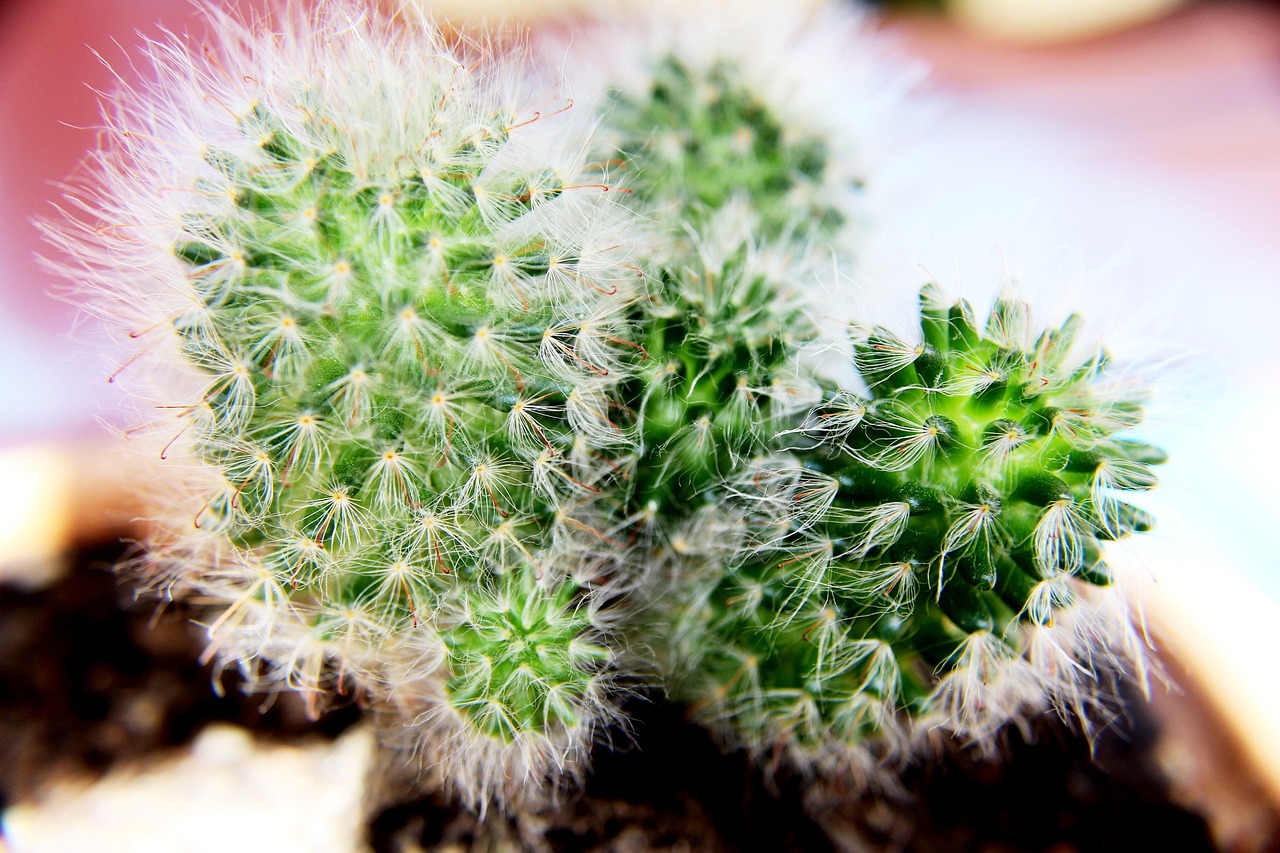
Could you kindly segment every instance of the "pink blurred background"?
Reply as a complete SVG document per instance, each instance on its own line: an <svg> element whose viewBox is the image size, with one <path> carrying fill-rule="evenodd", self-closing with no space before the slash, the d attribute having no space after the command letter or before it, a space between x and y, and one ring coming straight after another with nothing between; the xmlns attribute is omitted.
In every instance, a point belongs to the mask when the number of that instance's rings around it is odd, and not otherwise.
<svg viewBox="0 0 1280 853"><path fill-rule="evenodd" d="M911 49L932 64L935 86L964 103L1052 120L1091 138L1098 152L1122 166L1161 172L1168 181L1186 185L1251 236L1273 241L1280 227L1280 6L1254 2L1205 2L1125 32L1062 45L1023 47L984 42L941 19L914 18L903 28Z"/></svg>
<svg viewBox="0 0 1280 853"><path fill-rule="evenodd" d="M0 0L0 365L0 432L0 448L23 440L55 434L93 435L98 410L109 408L111 398L106 387L107 363L92 352L91 335L72 334L77 311L54 296L66 286L41 268L36 259L43 246L34 219L51 216L61 194L56 185L74 172L96 142L99 115L97 91L109 91L116 85L113 69L129 80L140 72L130 64L144 38L158 36L160 26L199 37L202 24L190 0ZM230 4L247 9L264 5L256 0L235 0Z"/></svg>
<svg viewBox="0 0 1280 853"><path fill-rule="evenodd" d="M905 17L893 24L907 48L935 69L930 86L962 106L1025 118L1066 129L1080 146L1116 170L1144 174L1172 186L1204 217L1228 224L1245 238L1269 244L1280 226L1280 12L1274 6L1242 1L1199 4L1132 30L1065 45L1024 47L987 43L941 18ZM142 38L157 34L158 26L199 35L200 22L188 0L10 0L0 4L0 229L0 358L7 367L0 379L0 446L51 432L78 434L87 430L99 407L109 407L103 381L108 366L69 334L75 310L51 296L61 285L35 263L41 244L32 218L50 215L59 194L55 184L73 171L96 139L97 90L114 86L110 65L126 77L139 73L130 63ZM241 7L262 6L262 0L238 0Z"/></svg>

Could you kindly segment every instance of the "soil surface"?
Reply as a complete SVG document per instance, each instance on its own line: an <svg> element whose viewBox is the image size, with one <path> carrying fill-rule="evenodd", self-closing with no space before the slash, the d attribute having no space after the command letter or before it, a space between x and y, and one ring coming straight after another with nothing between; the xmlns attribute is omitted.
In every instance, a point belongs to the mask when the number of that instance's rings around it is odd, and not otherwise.
<svg viewBox="0 0 1280 853"><path fill-rule="evenodd" d="M637 851L1040 851L1177 850L1183 853L1214 849L1203 819L1169 802L1167 785L1152 756L1157 730L1139 703L1131 703L1129 719L1096 737L1093 745L1052 717L1033 725L1029 736L1011 730L1000 760L981 760L957 748L903 779L912 796L902 801L851 796L835 809L814 818L804 808L807 780L778 776L768 781L739 753L723 754L704 731L686 722L680 709L655 701L636 704L634 741L625 749L599 750L585 791L554 812L477 819L437 794L399 801L372 815L368 839L375 852L402 853L419 850ZM223 696L214 693L210 670L199 661L203 637L180 606L141 601L108 570L119 548L85 554L70 573L50 588L28 593L0 588L0 805L33 795L60 776L95 772L188 742L207 722L233 722L273 741L336 735L360 717L355 707L337 708L315 724L294 695L244 696L232 674L222 676Z"/></svg>
<svg viewBox="0 0 1280 853"><path fill-rule="evenodd" d="M252 696L244 694L234 671L220 676L221 696L217 694L210 668L199 661L204 648L202 630L188 621L189 611L181 606L140 598L109 570L123 552L118 546L82 554L72 570L54 584L34 592L24 592L0 585L0 771L0 805L34 795L63 775L100 773L118 762L139 760L159 750L188 743L209 722L232 722L271 739L296 739L315 735L336 736L359 717L354 708L339 709L316 722L308 720L302 701L295 695Z"/></svg>
<svg viewBox="0 0 1280 853"><path fill-rule="evenodd" d="M1011 731L1000 760L982 760L957 748L905 776L905 788L913 793L903 800L851 796L837 809L813 820L804 810L805 779L776 777L769 783L739 754L724 755L703 731L687 724L677 708L654 703L633 709L638 719L633 749L598 754L584 794L555 814L490 819L483 825L438 797L425 797L384 810L371 824L371 845L381 853L436 850L636 851L981 851L985 853L1168 850L1190 853L1215 849L1203 819L1171 803L1151 751L1156 733L1147 717L1134 716L1126 734L1116 728L1095 739L1094 747L1054 718L1043 719L1027 736Z"/></svg>

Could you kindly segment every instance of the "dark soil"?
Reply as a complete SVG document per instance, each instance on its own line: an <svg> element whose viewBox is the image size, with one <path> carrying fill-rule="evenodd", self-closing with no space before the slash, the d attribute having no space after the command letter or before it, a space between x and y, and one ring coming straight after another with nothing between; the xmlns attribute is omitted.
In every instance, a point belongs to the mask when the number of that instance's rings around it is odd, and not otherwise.
<svg viewBox="0 0 1280 853"><path fill-rule="evenodd" d="M202 630L189 622L187 608L140 599L109 570L122 551L117 545L83 555L69 573L51 586L31 593L0 586L0 769L0 804L36 794L48 783L66 775L101 772L118 762L139 759L161 749L186 744L209 722L231 722L277 740L314 736L335 736L358 718L353 708L339 709L316 723L309 721L299 697L287 693L269 697L244 695L236 673L224 673L220 680L223 696L216 695L211 669L198 661L204 648Z"/></svg>
<svg viewBox="0 0 1280 853"><path fill-rule="evenodd" d="M805 813L806 780L782 776L767 780L739 754L724 755L703 731L686 723L679 710L659 702L636 703L636 730L630 747L599 750L586 790L554 812L489 818L483 823L436 794L390 804L371 819L369 839L375 851L450 850L637 851L1040 851L1177 850L1183 853L1214 849L1203 819L1172 804L1152 753L1157 731L1136 702L1127 720L1100 735L1093 745L1053 718L1033 725L1031 738L1013 730L999 762L980 760L958 748L905 775L910 798L891 800L852 796L816 818ZM359 717L355 707L340 708L311 723L296 696L245 697L233 675L223 676L224 696L214 694L210 669L199 662L203 638L181 607L140 601L106 569L120 552L117 547L85 555L71 573L50 588L30 593L0 589L0 804L33 795L49 782L66 774L94 772L187 742L207 723L227 720L274 740L336 735Z"/></svg>
<svg viewBox="0 0 1280 853"><path fill-rule="evenodd" d="M956 748L929 765L909 771L903 781L911 796L891 799L855 795L816 820L805 814L805 779L775 777L770 784L739 754L724 755L704 732L687 724L677 709L657 704L637 707L636 746L626 752L600 751L583 796L554 814L492 819L482 826L438 797L420 799L386 809L372 822L372 843L378 853L424 849L520 849L555 851L667 851L981 851L985 853L1166 850L1190 853L1215 850L1203 819L1169 802L1163 779L1151 756L1156 732L1142 716L1097 738L1092 753L1088 741L1050 717L1033 727L1031 738L1010 731L1000 761L982 760Z"/></svg>

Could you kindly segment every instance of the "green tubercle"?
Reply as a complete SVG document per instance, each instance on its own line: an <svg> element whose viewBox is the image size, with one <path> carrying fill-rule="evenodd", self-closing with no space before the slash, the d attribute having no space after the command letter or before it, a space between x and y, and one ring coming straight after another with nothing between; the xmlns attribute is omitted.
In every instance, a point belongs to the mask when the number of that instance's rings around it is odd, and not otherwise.
<svg viewBox="0 0 1280 853"><path fill-rule="evenodd" d="M607 672L615 654L595 633L597 628L587 607L578 607L576 586L568 582L553 590L540 589L530 572L503 576L494 588L474 591L452 603L452 612L443 615L442 637L452 669L446 686L449 705L468 714L489 737L509 743L525 732L545 730L571 730L592 717L591 703L599 701L604 685L600 673Z"/></svg>
<svg viewBox="0 0 1280 853"><path fill-rule="evenodd" d="M655 512L668 526L718 496L720 482L743 461L763 451L784 414L797 405L790 398L801 393L795 360L798 348L816 337L815 329L797 303L795 292L764 267L746 244L734 247L726 256L701 256L683 265L658 267L651 298L634 322L644 335L647 359L626 390L628 398L639 400L638 436L643 453L636 465L634 503Z"/></svg>

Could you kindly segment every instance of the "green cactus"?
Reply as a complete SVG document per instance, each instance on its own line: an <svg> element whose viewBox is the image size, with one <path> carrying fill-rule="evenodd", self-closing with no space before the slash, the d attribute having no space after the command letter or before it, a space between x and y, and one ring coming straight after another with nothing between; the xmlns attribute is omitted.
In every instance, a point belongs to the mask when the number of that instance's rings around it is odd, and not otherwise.
<svg viewBox="0 0 1280 853"><path fill-rule="evenodd" d="M850 149L878 135L861 115L804 113L791 105L877 81L862 109L876 116L877 98L896 86L890 62L867 77L852 63L805 76L792 64L750 64L780 44L803 45L822 55L829 32L857 40L850 18L824 10L761 13L771 39L726 23L724 38L698 38L713 26L681 11L642 19L617 60L607 24L577 39L610 46L609 53L587 58L583 80L605 79L604 160L620 164L635 205L658 225L645 265L653 280L652 299L633 317L650 353L626 395L641 399L631 515L662 574L646 588L647 615L629 629L658 651L673 694L737 744L771 754L781 746L804 767L847 746L883 750L936 726L982 741L1023 709L1049 705L1085 716L1102 695L1098 683L1133 650L1101 639L1108 629L1093 592L1109 582L1100 542L1149 525L1149 518L1116 494L1150 487L1158 452L1121 436L1141 419L1141 392L1105 386L1105 360L1077 354L1078 318L1033 339L1025 304L1003 298L982 330L965 307L944 305L935 287L924 291L922 342L909 344L883 328L853 334L854 369L870 394L848 391L816 368L811 351L841 352L841 342L819 326L821 283L813 271L829 264L854 267L863 182Z"/></svg>
<svg viewBox="0 0 1280 853"><path fill-rule="evenodd" d="M681 265L656 265L651 298L634 322L643 335L647 357L625 390L627 399L639 400L637 424L640 452L634 467L632 499L641 518L667 530L701 506L718 498L722 481L745 460L762 453L787 414L813 400L816 389L796 364L798 347L817 335L793 289L740 236L707 234L700 252Z"/></svg>
<svg viewBox="0 0 1280 853"><path fill-rule="evenodd" d="M798 129L746 81L741 56L693 61L664 48L642 87L618 91L594 140L595 115L576 118L572 100L528 95L518 62L448 49L431 29L381 19L344 0L332 0L269 33L211 11L221 42L205 54L176 42L152 45L157 87L120 95L108 120L112 147L99 154L101 186L75 200L84 214L52 234L99 311L136 351L119 376L163 416L136 437L169 461L172 488L154 496L155 529L142 563L156 584L211 602L210 642L222 662L306 692L316 706L353 688L411 729L428 761L472 805L502 804L580 776L598 729L617 720L620 688L649 675L628 649L655 648L676 696L735 740L760 751L782 745L799 757L933 723L976 736L1041 698L1082 711L1100 646L1083 603L1109 580L1100 544L1151 524L1121 493L1151 488L1158 451L1122 436L1142 418L1140 393L1104 390L1105 358L1076 356L1077 320L1033 338L1025 305L1003 298L981 330L967 309L925 289L920 344L878 328L856 331L851 346L867 395L840 388L809 364L810 351L837 344L819 325L814 269L843 258L861 186L841 135L822 123ZM618 207L609 170L587 163L616 144L634 212Z"/></svg>
<svg viewBox="0 0 1280 853"><path fill-rule="evenodd" d="M1052 702L1062 710L1086 714L1103 659L1095 637L1082 637L1078 604L1112 580L1102 554L1103 543L1151 527L1150 517L1127 500L1127 494L1153 488L1161 451L1123 435L1142 418L1142 392L1113 382L1104 353L1078 354L1079 317L1033 337L1026 304L1007 296L998 301L983 330L964 301L948 307L933 285L922 291L922 339L913 344L880 327L855 334L855 364L870 389L868 396L835 389L785 436L797 442L786 452L757 462L732 489L751 548L722 562L728 571L692 573L688 598L703 602L698 618L671 617L684 633L674 641L683 671L679 693L704 718L728 730L736 741L762 751L783 746L800 755L818 755L838 743L855 745L874 734L900 735L904 716L982 739L1025 706Z"/></svg>
<svg viewBox="0 0 1280 853"><path fill-rule="evenodd" d="M860 182L835 177L830 147L822 135L795 133L745 86L734 63L722 59L705 71L694 69L671 53L656 64L648 90L632 94L614 90L608 112L608 136L634 174L630 184L643 203L661 211L679 211L679 222L689 226L735 199L747 198L762 233L773 237L797 232L830 238L845 224L850 213L842 208L836 189L856 193ZM829 185L843 180L846 185L835 189Z"/></svg>
<svg viewBox="0 0 1280 853"><path fill-rule="evenodd" d="M173 519L156 530L146 562L152 576L218 603L209 625L215 648L230 664L264 664L268 676L308 692L316 705L352 686L382 702L409 678L434 685L401 715L448 722L445 777L478 806L571 774L613 712L617 652L587 579L609 544L601 525L630 492L618 475L632 443L618 395L638 346L627 338L639 277L626 261L618 225L628 220L585 164L589 127L520 96L514 68L449 52L429 29L403 28L342 3L329 3L313 18L292 20L265 36L211 11L225 42L206 58L170 43L153 49L164 88L122 97L113 149L103 156L105 189L83 203L93 220L66 228L63 239L102 298L98 307L142 352L121 377L153 383L148 393L175 420L159 427L175 481L186 483L185 495L156 511Z"/></svg>
<svg viewBox="0 0 1280 853"><path fill-rule="evenodd" d="M661 12L636 26L626 64L602 56L580 73L589 88L603 86L600 161L617 165L632 206L654 222L645 251L637 260L648 275L649 299L636 305L631 321L644 345L644 357L623 393L634 411L639 452L633 465L632 520L649 541L670 539L688 518L722 497L724 480L745 461L766 452L787 416L817 400L818 388L799 356L822 337L806 293L817 264L826 262L826 244L846 227L861 183L848 178L834 156L835 144L816 127L810 132L793 129L742 74L739 58L713 50L695 56L664 30ZM663 596L656 586L643 594Z"/></svg>

